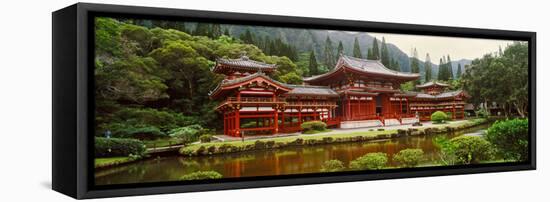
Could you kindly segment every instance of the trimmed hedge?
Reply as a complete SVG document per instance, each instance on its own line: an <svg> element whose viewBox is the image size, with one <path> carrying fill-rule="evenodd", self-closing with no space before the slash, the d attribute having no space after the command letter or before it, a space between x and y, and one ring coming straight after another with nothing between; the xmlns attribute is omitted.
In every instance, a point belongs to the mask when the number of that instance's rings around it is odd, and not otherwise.
<svg viewBox="0 0 550 202"><path fill-rule="evenodd" d="M95 157L105 157L126 156L130 156L134 155L141 156L145 154L146 148L143 142L133 139L111 138L107 138L95 137Z"/></svg>
<svg viewBox="0 0 550 202"><path fill-rule="evenodd" d="M202 135L199 137L200 142L203 143L207 143L212 141L212 135L206 134Z"/></svg>
<svg viewBox="0 0 550 202"><path fill-rule="evenodd" d="M488 141L492 143L496 148L498 152L503 158L524 161L528 159L528 149L529 127L529 123L528 119L511 119L513 120L498 121L491 126L487 131L486 137Z"/></svg>
<svg viewBox="0 0 550 202"><path fill-rule="evenodd" d="M431 116L431 121L434 123L444 123L447 119L448 121L448 117L446 113L441 111L438 111L434 112Z"/></svg>
<svg viewBox="0 0 550 202"><path fill-rule="evenodd" d="M349 165L350 169L359 170L373 170L385 168L388 161L388 158L386 153L377 152L375 153L369 153L356 159L356 160L351 161Z"/></svg>
<svg viewBox="0 0 550 202"><path fill-rule="evenodd" d="M327 126L326 123L325 123L321 121L308 121L310 122L305 122L301 124L302 132L303 133L313 133L317 131L325 131Z"/></svg>
<svg viewBox="0 0 550 202"><path fill-rule="evenodd" d="M345 169L343 162L335 159L333 160L329 160L324 162L320 171L323 172L336 172L341 171Z"/></svg>
<svg viewBox="0 0 550 202"><path fill-rule="evenodd" d="M416 167L422 159L424 154L423 150L421 149L405 149L400 151L392 158L396 161L403 167Z"/></svg>
<svg viewBox="0 0 550 202"><path fill-rule="evenodd" d="M484 160L489 160L492 158L493 150L492 146L488 141L481 137L477 136L460 136L454 138L450 140L450 144L452 145L451 152L456 159L456 164L476 164Z"/></svg>
<svg viewBox="0 0 550 202"><path fill-rule="evenodd" d="M184 175L179 179L182 180L197 180L214 179L219 179L223 177L224 176L215 171L199 171Z"/></svg>

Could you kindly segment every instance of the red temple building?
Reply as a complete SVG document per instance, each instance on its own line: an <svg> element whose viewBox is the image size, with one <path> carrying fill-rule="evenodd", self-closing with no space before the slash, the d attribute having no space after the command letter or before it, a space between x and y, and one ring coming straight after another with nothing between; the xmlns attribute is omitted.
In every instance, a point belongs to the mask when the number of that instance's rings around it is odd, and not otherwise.
<svg viewBox="0 0 550 202"><path fill-rule="evenodd" d="M418 123L417 111L422 121L431 109L451 112L453 118L464 118L463 106L466 96L462 91L444 92L444 86L429 83L418 86L425 93L403 92L399 88L402 83L419 79L419 74L400 72L388 69L379 60L368 60L344 56L340 57L335 68L324 74L318 75L304 79L304 85L296 85L284 84L269 77L277 69L276 65L255 61L245 56L237 59L218 59L212 71L226 76L210 94L211 99L220 100L220 104L215 109L223 115L224 135L239 136L250 134L267 134L296 132L301 130L300 126L303 122L315 120L323 121L330 127L353 128ZM430 105L426 109L423 105Z"/></svg>
<svg viewBox="0 0 550 202"><path fill-rule="evenodd" d="M450 115L452 119L463 119L466 102L464 101L469 97L464 90L450 91L444 91L450 86L447 84L431 81L424 84L415 86L417 89L421 89L424 93L419 93L412 99L412 103L410 106L411 111L418 114L421 121L426 121L431 119L431 114L436 111L441 111L446 112Z"/></svg>

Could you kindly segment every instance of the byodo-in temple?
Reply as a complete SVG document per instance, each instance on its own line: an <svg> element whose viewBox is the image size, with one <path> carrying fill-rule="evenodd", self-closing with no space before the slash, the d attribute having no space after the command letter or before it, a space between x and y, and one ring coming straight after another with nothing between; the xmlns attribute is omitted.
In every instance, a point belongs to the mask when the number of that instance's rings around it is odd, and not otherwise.
<svg viewBox="0 0 550 202"><path fill-rule="evenodd" d="M324 121L328 127L351 128L410 124L420 121L430 119L430 114L438 110L450 113L453 119L464 119L464 107L467 94L462 91L445 92L445 88L449 85L436 82L430 82L416 86L424 92L404 92L399 88L402 83L419 79L420 74L400 72L388 69L380 61L362 59L341 55L334 69L326 73L303 79L304 85L292 85L279 82L269 77L277 69L276 65L252 60L245 56L235 59L218 59L212 71L226 76L210 94L210 98L221 101L216 110L223 115L224 134L237 137L248 134L268 134L297 132L301 130L301 123L314 120Z"/></svg>

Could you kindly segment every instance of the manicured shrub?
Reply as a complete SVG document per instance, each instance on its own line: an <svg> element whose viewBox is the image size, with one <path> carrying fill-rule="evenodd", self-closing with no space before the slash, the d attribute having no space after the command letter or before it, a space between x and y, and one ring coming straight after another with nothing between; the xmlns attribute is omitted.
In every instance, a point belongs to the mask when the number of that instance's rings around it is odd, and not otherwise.
<svg viewBox="0 0 550 202"><path fill-rule="evenodd" d="M360 170L372 170L381 169L385 167L388 161L387 154L378 152L376 153L369 153L356 159L352 161L351 161L349 166L351 169Z"/></svg>
<svg viewBox="0 0 550 202"><path fill-rule="evenodd" d="M205 129L199 125L191 125L187 126L173 129L169 131L169 135L176 138L180 139L186 142L193 142L199 140L199 137L205 134L207 134L211 132L210 130L206 129Z"/></svg>
<svg viewBox="0 0 550 202"><path fill-rule="evenodd" d="M344 166L343 162L333 159L335 160L329 160L324 162L320 171L323 172L336 172L344 170L345 167Z"/></svg>
<svg viewBox="0 0 550 202"><path fill-rule="evenodd" d="M434 112L431 116L431 121L434 123L444 123L448 118L446 114L447 113L445 113L441 111L438 111Z"/></svg>
<svg viewBox="0 0 550 202"><path fill-rule="evenodd" d="M109 138L105 138L97 137L95 139L95 157L106 157L125 156L136 155L141 156L145 154L146 149L145 145L141 141L133 139Z"/></svg>
<svg viewBox="0 0 550 202"><path fill-rule="evenodd" d="M497 151L503 158L508 159L524 161L528 159L528 149L529 127L529 123L528 119L511 119L513 120L498 121L491 126L487 131L486 137L488 141L496 147Z"/></svg>
<svg viewBox="0 0 550 202"><path fill-rule="evenodd" d="M459 136L461 137L456 137L450 140L450 142L452 145L452 153L456 159L456 164L475 164L481 161L486 160L490 160L492 157L493 151L492 153L493 148L489 142L483 138L478 136Z"/></svg>
<svg viewBox="0 0 550 202"><path fill-rule="evenodd" d="M212 135L206 134L202 135L199 137L201 143L207 143L212 141Z"/></svg>
<svg viewBox="0 0 550 202"><path fill-rule="evenodd" d="M254 148L259 150L261 149L265 149L266 147L266 143L262 141L258 140L254 142Z"/></svg>
<svg viewBox="0 0 550 202"><path fill-rule="evenodd" d="M179 179L182 180L197 180L214 179L219 179L223 177L221 174L215 171L199 171L184 175Z"/></svg>
<svg viewBox="0 0 550 202"><path fill-rule="evenodd" d="M489 116L489 112L485 109L482 108L480 109L475 112L477 117L482 118L487 118Z"/></svg>
<svg viewBox="0 0 550 202"><path fill-rule="evenodd" d="M398 162L402 167L416 167L422 159L424 154L423 150L421 149L406 149L399 151L393 158L393 160Z"/></svg>
<svg viewBox="0 0 550 202"><path fill-rule="evenodd" d="M213 146L209 146L207 149L208 154L214 154L216 151L216 146L212 145Z"/></svg>
<svg viewBox="0 0 550 202"><path fill-rule="evenodd" d="M318 131L325 131L327 126L326 123L325 123L321 121L308 121L310 122L305 122L301 124L302 132L307 134L308 133L314 133Z"/></svg>

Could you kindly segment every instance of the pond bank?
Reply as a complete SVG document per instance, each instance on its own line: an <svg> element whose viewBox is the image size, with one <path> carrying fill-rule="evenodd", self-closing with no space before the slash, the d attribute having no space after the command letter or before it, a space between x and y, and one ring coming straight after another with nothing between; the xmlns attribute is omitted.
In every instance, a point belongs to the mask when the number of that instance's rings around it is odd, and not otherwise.
<svg viewBox="0 0 550 202"><path fill-rule="evenodd" d="M251 140L224 142L202 143L180 148L179 153L184 156L202 156L250 151L257 150L276 149L294 146L306 146L341 143L361 142L397 138L405 136L417 136L456 132L473 127L488 123L487 119L471 119L471 120L426 126L413 127L406 129L393 129L389 130L381 129L374 130L372 129L363 129L366 131L360 131L344 133L336 133L333 131L326 134L305 135L285 137L275 137L270 139L260 140Z"/></svg>

